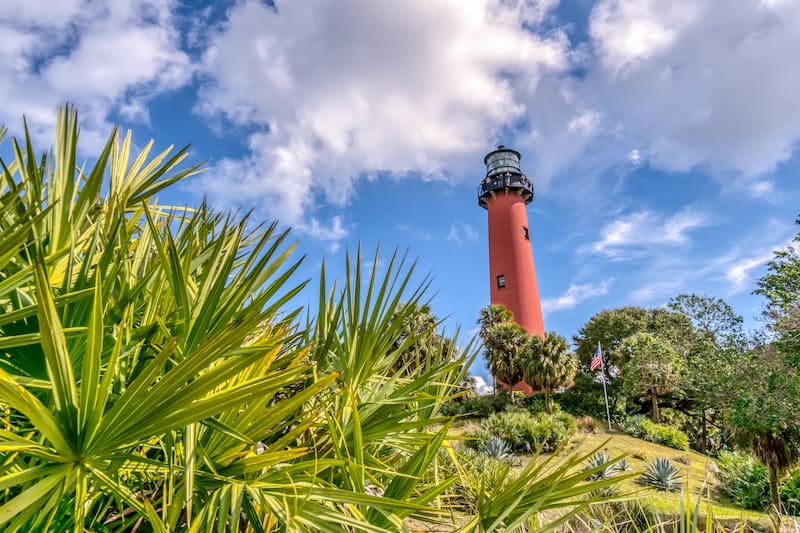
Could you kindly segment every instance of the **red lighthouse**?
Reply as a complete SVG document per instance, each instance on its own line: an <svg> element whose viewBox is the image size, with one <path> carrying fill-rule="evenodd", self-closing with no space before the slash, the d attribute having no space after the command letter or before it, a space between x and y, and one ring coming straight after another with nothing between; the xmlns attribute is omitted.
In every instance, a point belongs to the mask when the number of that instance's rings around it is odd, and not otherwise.
<svg viewBox="0 0 800 533"><path fill-rule="evenodd" d="M522 172L520 166L520 152L501 146L484 157L487 170L486 176L478 188L479 205L488 210L488 229L490 272L491 304L502 304L512 312L515 321L530 333L544 338L544 328L531 244L526 207L533 199L534 193L533 184ZM530 394L532 390L526 383L520 383L514 388Z"/></svg>

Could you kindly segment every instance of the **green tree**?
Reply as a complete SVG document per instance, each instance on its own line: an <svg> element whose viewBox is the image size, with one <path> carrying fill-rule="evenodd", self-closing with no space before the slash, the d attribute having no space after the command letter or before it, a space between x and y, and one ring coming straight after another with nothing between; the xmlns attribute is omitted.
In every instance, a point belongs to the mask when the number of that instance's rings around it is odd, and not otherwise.
<svg viewBox="0 0 800 533"><path fill-rule="evenodd" d="M780 508L778 482L781 474L800 460L800 352L798 340L798 307L800 300L800 233L790 246L775 253L774 259L767 264L768 271L757 283L756 293L765 296L767 300L765 314L773 334L772 338L751 352L751 357L740 373L730 422L740 439L770 469L770 500L776 509Z"/></svg>
<svg viewBox="0 0 800 533"><path fill-rule="evenodd" d="M523 349L522 342L522 336L525 332L511 326L499 329L503 324L514 324L512 314L503 304L491 304L481 309L478 323L480 327L479 336L483 340L486 365L495 381L494 386L494 392L497 393L497 385L496 380L501 380L507 384L511 382L502 378L500 374L510 378L516 383L522 379L520 366L518 358L520 353Z"/></svg>
<svg viewBox="0 0 800 533"><path fill-rule="evenodd" d="M571 385L577 371L578 365L577 358L574 353L570 351L566 339L554 332L547 332L544 339L537 336L528 337L529 346L523 364L523 375L525 382L535 389L543 389L545 396L545 408L547 413L551 414L551 394L554 389Z"/></svg>
<svg viewBox="0 0 800 533"><path fill-rule="evenodd" d="M786 248L775 252L773 259L767 263L768 273L758 280L755 293L767 297L767 309L768 315L778 316L786 314L795 309L800 302L800 232ZM800 224L799 217L796 224Z"/></svg>
<svg viewBox="0 0 800 533"><path fill-rule="evenodd" d="M785 249L775 252L775 257L767 264L768 272L757 283L757 289L753 292L767 297L767 303L765 315L769 322L769 327L776 335L777 346L788 357L788 363L800 370L800 231ZM800 217L796 221L800 225Z"/></svg>
<svg viewBox="0 0 800 533"><path fill-rule="evenodd" d="M523 380L523 362L526 352L529 348L527 331L514 322L509 321L494 325L486 330L486 336L483 340L486 347L486 357L487 367L495 378L506 385L510 391L515 385Z"/></svg>
<svg viewBox="0 0 800 533"><path fill-rule="evenodd" d="M638 333L627 338L618 347L628 355L627 360L622 368L623 387L630 395L649 397L651 401L653 422L660 423L658 397L672 392L678 384L682 374L683 366L682 358L667 342L647 333Z"/></svg>
<svg viewBox="0 0 800 533"><path fill-rule="evenodd" d="M439 359L442 354L448 354L452 352L454 347L453 340L443 335L439 330L441 322L433 313L429 304L415 303L405 303L398 306L393 316L393 320L401 320L402 329L399 335L392 345L391 350L401 352L394 369L406 374L414 375L424 368L440 363Z"/></svg>
<svg viewBox="0 0 800 533"><path fill-rule="evenodd" d="M621 368L626 362L629 353L619 349L622 342L627 338L638 333L648 333L667 341L673 349L684 355L688 349L686 337L693 330L690 320L682 314L660 308L648 309L632 306L600 311L583 325L573 339L577 348L576 352L583 367L587 369L599 342L602 347L606 364L610 367Z"/></svg>
<svg viewBox="0 0 800 533"><path fill-rule="evenodd" d="M708 422L720 427L731 406L732 398L730 392L734 387L739 371L748 356L748 341L742 329L742 319L723 299L693 294L682 294L671 299L668 304L669 309L690 319L694 328L687 337L690 344L686 359L686 373L681 385L690 405L687 409L688 413L700 419L701 432L699 445L700 451L708 451Z"/></svg>
<svg viewBox="0 0 800 533"><path fill-rule="evenodd" d="M734 399L730 423L740 442L751 450L769 469L770 499L775 509L780 509L779 481L782 474L800 460L800 372L787 365L784 356L772 345L765 345L752 351L749 360L740 370L738 377L738 388L731 390Z"/></svg>

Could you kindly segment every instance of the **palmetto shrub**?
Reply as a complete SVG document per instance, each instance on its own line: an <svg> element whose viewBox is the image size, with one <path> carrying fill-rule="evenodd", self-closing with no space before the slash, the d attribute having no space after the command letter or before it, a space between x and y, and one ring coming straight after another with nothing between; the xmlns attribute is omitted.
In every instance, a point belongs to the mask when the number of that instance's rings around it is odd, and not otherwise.
<svg viewBox="0 0 800 533"><path fill-rule="evenodd" d="M204 205L189 209L158 205L154 195L198 170L181 166L187 151L151 153L151 143L135 154L131 137L113 133L89 168L77 162L78 116L70 109L59 112L54 148L40 157L27 135L23 142L14 141L0 167L0 446L0 531L154 531L401 531L406 519L437 520L448 513L445 495L469 473L456 461L450 476L430 475L442 449L451 457L447 436L451 419L440 415L441 404L461 394L463 378L477 350L473 344L442 343L417 361L412 372L395 372L404 350L420 339L405 328L427 285L411 286L413 266L396 254L383 261L376 252L372 269L364 268L360 251L346 259L344 278L334 285L320 271L317 303L310 309L293 307L306 282L294 281L298 264L286 232L237 215L213 212ZM563 469L544 472L531 465L505 486L480 487L466 527L487 531L516 527L539 509L568 505L595 488L569 471L582 457L568 458Z"/></svg>
<svg viewBox="0 0 800 533"><path fill-rule="evenodd" d="M642 484L654 487L656 490L665 491L674 491L679 489L681 480L679 473L679 469L666 458L657 458L652 461L639 479Z"/></svg>

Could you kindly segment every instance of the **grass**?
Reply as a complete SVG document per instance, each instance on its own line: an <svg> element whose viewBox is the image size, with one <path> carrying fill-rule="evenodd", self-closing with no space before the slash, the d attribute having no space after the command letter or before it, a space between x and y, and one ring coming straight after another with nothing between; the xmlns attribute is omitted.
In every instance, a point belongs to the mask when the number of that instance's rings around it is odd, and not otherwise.
<svg viewBox="0 0 800 533"><path fill-rule="evenodd" d="M680 470L685 487L688 487L692 505L696 503L704 486L710 490L712 514L714 518L730 526L737 525L742 522L760 530L772 530L772 522L766 513L744 510L730 503L716 488L717 483L713 458L694 451L682 451L632 437L617 430L610 431L601 423L592 433L579 430L568 446L559 453L565 455L577 451L585 453L602 445L602 450L612 457L625 453L631 472L643 472L651 460L661 457L669 458ZM638 484L634 478L620 482L619 488L621 494L631 494L649 508L663 515L678 515L686 495L680 491L671 493L657 491ZM454 428L453 433L461 435L476 422L465 421ZM705 494L700 505L701 515L705 516L707 507Z"/></svg>

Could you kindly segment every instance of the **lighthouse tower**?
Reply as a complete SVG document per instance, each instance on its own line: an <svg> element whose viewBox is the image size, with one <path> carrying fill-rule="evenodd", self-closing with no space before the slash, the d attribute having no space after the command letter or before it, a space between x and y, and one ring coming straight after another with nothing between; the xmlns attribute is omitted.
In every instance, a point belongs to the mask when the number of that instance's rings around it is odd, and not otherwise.
<svg viewBox="0 0 800 533"><path fill-rule="evenodd" d="M531 234L528 223L526 207L534 198L533 183L522 172L520 166L520 152L501 146L484 157L487 170L486 176L478 188L478 204L488 211L488 226L491 303L504 305L513 315L514 321L526 329L529 333L544 337L544 327L530 238ZM530 394L532 390L526 384L520 383L514 388Z"/></svg>

